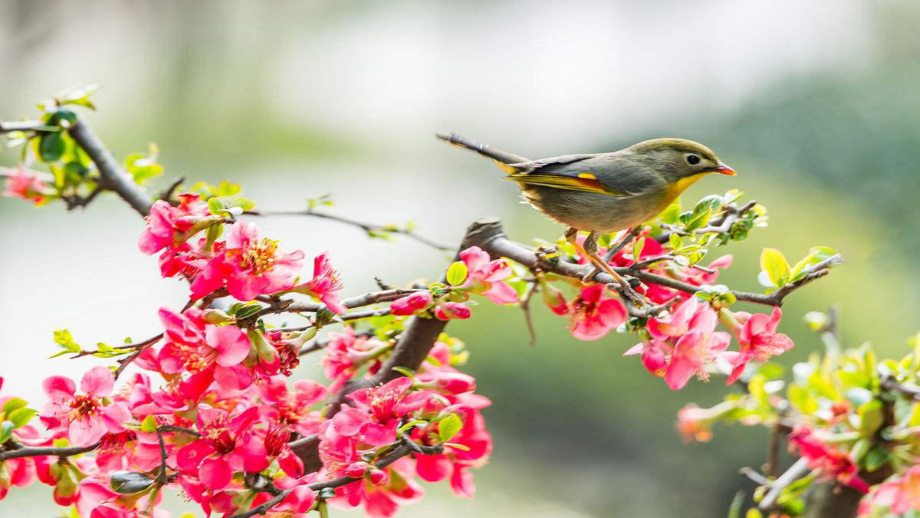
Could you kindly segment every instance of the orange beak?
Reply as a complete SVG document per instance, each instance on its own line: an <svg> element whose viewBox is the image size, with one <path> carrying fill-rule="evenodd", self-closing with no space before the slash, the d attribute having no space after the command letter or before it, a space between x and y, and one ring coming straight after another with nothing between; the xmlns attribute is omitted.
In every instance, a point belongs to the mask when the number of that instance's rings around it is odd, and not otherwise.
<svg viewBox="0 0 920 518"><path fill-rule="evenodd" d="M735 170L723 163L719 161L715 170L716 173L732 176L736 176L737 174Z"/></svg>

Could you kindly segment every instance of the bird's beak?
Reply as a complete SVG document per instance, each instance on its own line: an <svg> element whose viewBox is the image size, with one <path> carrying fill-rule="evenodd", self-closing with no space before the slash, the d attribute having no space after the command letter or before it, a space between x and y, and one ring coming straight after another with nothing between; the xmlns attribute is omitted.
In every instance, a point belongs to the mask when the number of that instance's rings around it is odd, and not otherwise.
<svg viewBox="0 0 920 518"><path fill-rule="evenodd" d="M721 174L732 176L736 176L737 175L736 171L727 165L721 162L719 162L716 167L714 172Z"/></svg>

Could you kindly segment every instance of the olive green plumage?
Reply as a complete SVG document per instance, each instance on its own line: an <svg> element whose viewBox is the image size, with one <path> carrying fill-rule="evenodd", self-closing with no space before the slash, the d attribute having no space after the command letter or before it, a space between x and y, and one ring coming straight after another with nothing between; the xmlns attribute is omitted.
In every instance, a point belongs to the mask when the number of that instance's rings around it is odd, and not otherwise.
<svg viewBox="0 0 920 518"><path fill-rule="evenodd" d="M667 138L645 141L613 153L567 155L533 161L517 160L523 158L502 152L455 135L438 135L441 139L495 159L508 174L504 179L517 182L526 201L552 219L577 230L607 233L629 228L653 218L663 210L684 190L702 177L712 173L735 174L709 148L693 141L675 138Z"/></svg>
<svg viewBox="0 0 920 518"><path fill-rule="evenodd" d="M648 302L636 292L631 285L598 255L597 239L600 234L624 230L654 218L688 187L703 177L715 173L734 175L734 171L723 163L709 148L693 141L675 138L648 140L613 153L567 155L533 161L480 144L453 134L436 136L450 143L476 152L492 159L507 173L506 180L517 182L526 201L550 218L569 227L564 234L566 240L595 265L583 278L588 283L598 271L604 271L616 281L620 293L641 308ZM583 243L577 240L578 231L589 231Z"/></svg>

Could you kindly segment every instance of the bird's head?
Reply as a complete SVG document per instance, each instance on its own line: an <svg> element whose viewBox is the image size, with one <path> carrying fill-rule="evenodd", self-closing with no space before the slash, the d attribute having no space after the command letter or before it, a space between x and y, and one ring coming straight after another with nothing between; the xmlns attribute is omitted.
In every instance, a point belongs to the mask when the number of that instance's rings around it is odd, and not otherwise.
<svg viewBox="0 0 920 518"><path fill-rule="evenodd" d="M714 152L707 147L694 141L676 138L663 138L641 142L629 148L632 153L664 176L669 183L686 183L691 179L696 180L706 175L715 173L735 176L736 172L730 167L723 163Z"/></svg>

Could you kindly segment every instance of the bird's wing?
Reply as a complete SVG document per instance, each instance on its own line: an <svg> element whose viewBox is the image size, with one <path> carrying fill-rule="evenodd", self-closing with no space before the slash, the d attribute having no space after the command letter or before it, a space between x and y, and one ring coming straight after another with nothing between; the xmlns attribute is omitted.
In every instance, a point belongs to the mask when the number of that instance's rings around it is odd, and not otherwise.
<svg viewBox="0 0 920 518"><path fill-rule="evenodd" d="M604 194L619 197L632 197L651 190L654 186L654 178L650 178L640 169L633 167L627 167L613 154L597 154L568 155L523 163L506 165L504 169L510 174L503 179L517 182L523 185L534 185L561 189Z"/></svg>

